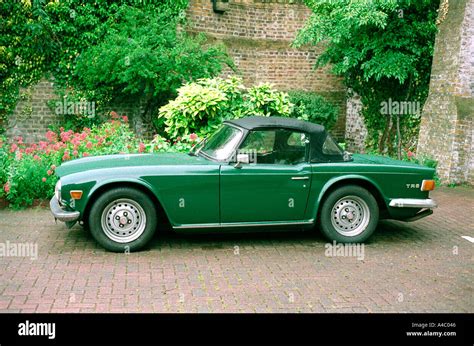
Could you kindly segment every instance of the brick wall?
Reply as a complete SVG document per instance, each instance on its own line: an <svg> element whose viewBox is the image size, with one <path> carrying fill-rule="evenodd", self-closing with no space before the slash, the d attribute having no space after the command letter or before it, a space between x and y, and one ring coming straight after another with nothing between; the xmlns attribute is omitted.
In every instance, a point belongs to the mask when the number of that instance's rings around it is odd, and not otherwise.
<svg viewBox="0 0 474 346"><path fill-rule="evenodd" d="M14 111L8 118L6 129L6 135L10 141L19 136L23 137L24 143L36 143L42 140L46 140L45 134L51 126L58 126L64 122L64 115L60 112L56 112L55 106L51 109L47 102L52 100L56 101L60 98L54 93L54 82L44 78L37 84L20 91L21 98ZM121 115L127 115L134 132L139 136L145 138L151 138L153 135L153 130L151 124L143 121L142 116L144 110L143 106L132 101L120 101L114 103L114 107L109 109L103 109L101 113L93 115L102 117L112 110Z"/></svg>
<svg viewBox="0 0 474 346"><path fill-rule="evenodd" d="M344 138L346 105L345 98L345 89L340 79L329 73L327 68L315 70L313 67L319 52L316 48L295 49L290 46L297 32L304 24L311 12L301 1L289 0L270 1L246 0L230 0L228 10L222 14L214 13L211 0L190 0L187 16L190 23L190 30L194 32L205 32L210 39L224 43L233 58L237 68L237 73L241 74L246 84L250 85L268 81L281 90L302 90L318 92L339 107L339 119L333 131L334 135L340 140Z"/></svg>
<svg viewBox="0 0 474 346"><path fill-rule="evenodd" d="M132 100L118 100L113 103L113 107L102 109L102 113L101 116L108 115L112 110L120 115L125 115L128 117L130 126L136 135L141 138L152 139L155 133L152 123L151 115L149 114L145 116L145 107L144 103L139 103Z"/></svg>
<svg viewBox="0 0 474 346"><path fill-rule="evenodd" d="M448 183L461 183L466 182L474 186L474 142L473 138L474 94L474 0L458 0L449 2L449 9L444 21L440 24L435 43L429 95L423 109L418 146L418 153L429 155L438 160L438 173L442 181Z"/></svg>
<svg viewBox="0 0 474 346"><path fill-rule="evenodd" d="M53 82L43 78L39 83L29 88L20 90L21 99L18 103L14 111L8 118L6 129L6 134L8 138L12 139L17 136L22 136L26 143L33 143L45 139L44 136L50 125L58 124L63 120L62 116L55 114L46 103L50 100L58 98L54 93Z"/></svg>

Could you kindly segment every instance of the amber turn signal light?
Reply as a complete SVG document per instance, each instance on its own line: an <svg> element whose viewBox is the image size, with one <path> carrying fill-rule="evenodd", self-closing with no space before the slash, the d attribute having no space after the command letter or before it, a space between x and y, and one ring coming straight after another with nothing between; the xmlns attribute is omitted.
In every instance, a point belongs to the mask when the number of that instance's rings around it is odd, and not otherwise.
<svg viewBox="0 0 474 346"><path fill-rule="evenodd" d="M79 190L71 190L70 193L71 198L77 200L81 199L82 195L83 195L83 191Z"/></svg>
<svg viewBox="0 0 474 346"><path fill-rule="evenodd" d="M421 186L421 191L430 191L434 190L435 186L435 181L433 180L423 180Z"/></svg>

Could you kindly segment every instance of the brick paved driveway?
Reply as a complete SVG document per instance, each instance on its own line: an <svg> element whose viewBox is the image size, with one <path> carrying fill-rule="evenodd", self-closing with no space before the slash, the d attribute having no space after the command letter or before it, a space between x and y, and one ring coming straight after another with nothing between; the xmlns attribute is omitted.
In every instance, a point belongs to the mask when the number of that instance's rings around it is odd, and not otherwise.
<svg viewBox="0 0 474 346"><path fill-rule="evenodd" d="M383 221L369 243L365 245L364 260L359 260L355 257L329 257L325 255L325 240L317 233L287 233L190 236L167 234L155 238L148 250L130 254L117 254L106 252L97 246L89 234L77 226L68 232L62 223L55 224L47 209L33 209L17 212L0 210L0 243L38 243L38 257L0 257L0 312L286 312L474 312L473 270L474 244L460 236L474 236L474 190L466 187L439 188L433 195L440 206L431 217L412 223Z"/></svg>

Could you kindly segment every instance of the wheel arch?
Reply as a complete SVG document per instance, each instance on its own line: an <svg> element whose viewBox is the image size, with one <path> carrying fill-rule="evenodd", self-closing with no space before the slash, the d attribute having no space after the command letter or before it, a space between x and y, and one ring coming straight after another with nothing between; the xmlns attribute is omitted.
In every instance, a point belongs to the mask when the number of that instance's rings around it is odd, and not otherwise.
<svg viewBox="0 0 474 346"><path fill-rule="evenodd" d="M342 186L353 185L359 186L369 191L374 197L377 203L381 215L387 211L387 205L383 194L382 193L380 188L377 183L365 177L356 175L351 175L349 176L345 176L334 179L327 182L322 189L318 197L317 204L316 212L315 216L316 220L320 220L320 213L321 207L327 197L334 191Z"/></svg>
<svg viewBox="0 0 474 346"><path fill-rule="evenodd" d="M157 213L160 218L163 217L169 223L169 219L163 206L158 197L148 185L143 182L140 182L131 180L129 181L111 181L105 182L100 185L95 187L90 193L86 204L84 210L82 218L83 222L84 221L88 220L89 214L94 200L101 194L114 188L120 188L127 187L135 189L140 191L146 194L153 202L157 209Z"/></svg>

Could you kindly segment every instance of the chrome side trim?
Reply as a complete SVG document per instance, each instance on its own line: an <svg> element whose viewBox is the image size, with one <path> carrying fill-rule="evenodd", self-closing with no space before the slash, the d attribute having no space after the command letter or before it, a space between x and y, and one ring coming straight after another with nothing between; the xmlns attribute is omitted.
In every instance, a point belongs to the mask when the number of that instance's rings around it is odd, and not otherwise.
<svg viewBox="0 0 474 346"><path fill-rule="evenodd" d="M403 198L399 198L397 199L392 199L389 204L390 207L409 208L435 208L437 207L437 203L432 199L417 199Z"/></svg>
<svg viewBox="0 0 474 346"><path fill-rule="evenodd" d="M314 223L314 219L303 221L285 221L263 222L248 222L236 223L238 222L232 223L220 223L198 224L190 224L175 226L173 226L173 229L192 229L215 228L221 228L244 227L253 227L276 226L291 226L306 225L310 225Z"/></svg>
<svg viewBox="0 0 474 346"><path fill-rule="evenodd" d="M51 212L55 218L55 219L59 220L63 222L73 222L78 220L80 216L80 212L78 211L67 211L61 208L57 198L54 196L50 201L50 208Z"/></svg>

